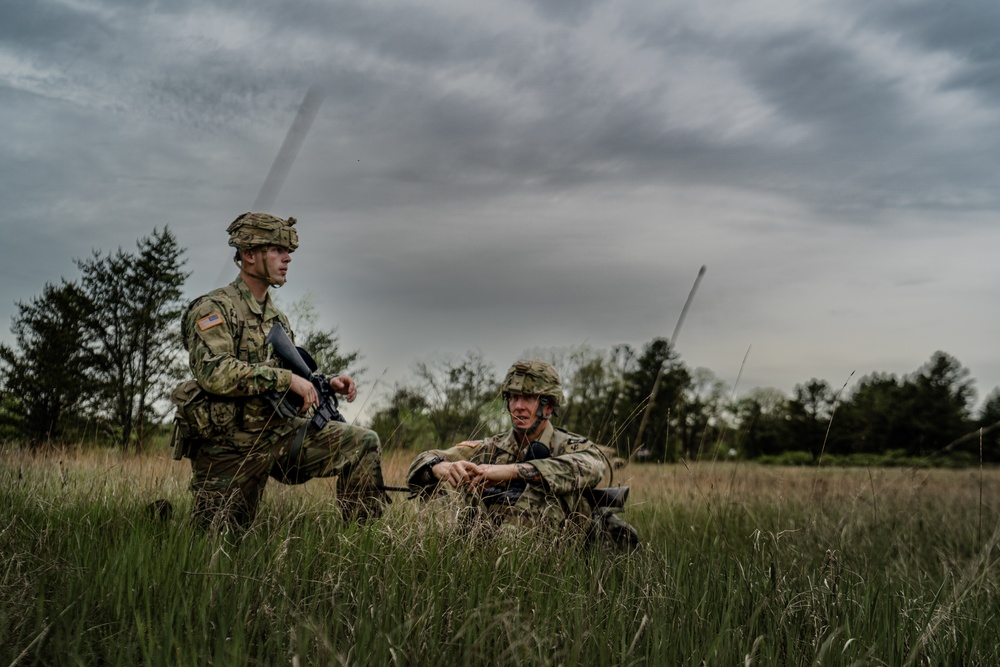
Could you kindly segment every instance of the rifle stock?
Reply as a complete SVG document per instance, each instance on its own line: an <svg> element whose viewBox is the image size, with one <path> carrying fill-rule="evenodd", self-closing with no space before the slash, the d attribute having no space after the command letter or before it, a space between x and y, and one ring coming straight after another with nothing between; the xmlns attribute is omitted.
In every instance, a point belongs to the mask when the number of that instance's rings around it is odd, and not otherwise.
<svg viewBox="0 0 1000 667"><path fill-rule="evenodd" d="M584 490L583 495L592 508L601 508L620 509L624 508L626 502L629 494L629 487L617 486L615 487L589 488Z"/></svg>

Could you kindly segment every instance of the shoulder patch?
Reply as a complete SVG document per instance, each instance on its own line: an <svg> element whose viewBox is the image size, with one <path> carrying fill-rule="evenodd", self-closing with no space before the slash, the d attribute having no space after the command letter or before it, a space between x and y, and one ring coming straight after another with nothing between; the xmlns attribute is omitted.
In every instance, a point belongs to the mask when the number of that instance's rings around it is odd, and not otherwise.
<svg viewBox="0 0 1000 667"><path fill-rule="evenodd" d="M455 446L460 447L478 447L484 441L478 440L474 441L464 441L456 444Z"/></svg>
<svg viewBox="0 0 1000 667"><path fill-rule="evenodd" d="M225 321L217 311L197 321L198 326L201 331L205 331L215 326L222 324Z"/></svg>
<svg viewBox="0 0 1000 667"><path fill-rule="evenodd" d="M580 434L571 432L563 428L556 426L554 430L568 437L568 444L576 444L589 441L588 437Z"/></svg>
<svg viewBox="0 0 1000 667"><path fill-rule="evenodd" d="M589 441L588 440L588 439L583 437L579 437L577 438L570 438L567 442L567 444L581 444Z"/></svg>

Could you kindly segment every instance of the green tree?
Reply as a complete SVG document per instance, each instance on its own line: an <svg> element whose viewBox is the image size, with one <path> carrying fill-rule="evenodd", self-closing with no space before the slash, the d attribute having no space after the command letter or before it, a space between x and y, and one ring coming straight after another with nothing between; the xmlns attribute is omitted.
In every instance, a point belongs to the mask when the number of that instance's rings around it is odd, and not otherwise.
<svg viewBox="0 0 1000 667"><path fill-rule="evenodd" d="M359 365L363 358L360 350L345 351L341 349L341 342L337 328L323 329L319 327L319 316L314 293L308 292L299 299L293 302L286 310L296 338L296 344L309 352L317 364L319 370L329 375L347 374L358 381L363 377L367 369Z"/></svg>
<svg viewBox="0 0 1000 667"><path fill-rule="evenodd" d="M426 399L428 405L427 416L434 429L439 446L448 446L462 440L499 430L502 414L498 379L493 364L487 362L480 351L468 351L462 359L449 357L431 361L420 361L415 364L414 371L417 378L417 386L413 389Z"/></svg>
<svg viewBox="0 0 1000 667"><path fill-rule="evenodd" d="M808 383L795 385L793 397L787 402L789 449L804 450L809 452L814 462L818 462L826 440L826 434L833 412L835 395L829 384L824 380L812 378Z"/></svg>
<svg viewBox="0 0 1000 667"><path fill-rule="evenodd" d="M678 445L677 422L677 408L683 392L690 385L690 375L667 339L657 337L645 345L641 354L627 368L623 374L621 396L615 408L617 425L624 440L634 448L645 411L658 373L663 369L661 383L649 414L641 446L647 448L655 460L672 460L676 458ZM685 456L697 455L696 452L686 451Z"/></svg>
<svg viewBox="0 0 1000 667"><path fill-rule="evenodd" d="M983 429L982 444L983 461L996 462L1000 461L1000 386L992 390L986 397L979 411L976 421L976 426ZM974 445L978 449L980 442L976 437Z"/></svg>
<svg viewBox="0 0 1000 667"><path fill-rule="evenodd" d="M119 446L126 448L133 443L138 448L142 447L145 425L159 418L154 405L170 390L171 380L179 376L182 363L180 346L179 319L183 311L181 287L189 274L183 271L183 250L168 227L138 241L136 254L121 250L105 255L95 250L89 260L76 260L82 274L81 284L87 298L88 308L83 324L93 346L89 369L96 389L91 406L95 414L104 417Z"/></svg>
<svg viewBox="0 0 1000 667"><path fill-rule="evenodd" d="M751 459L766 455L777 455L785 452L790 441L788 429L788 399L780 390L768 387L754 389L736 403L734 409L738 431L738 449L742 451L745 457Z"/></svg>
<svg viewBox="0 0 1000 667"><path fill-rule="evenodd" d="M434 426L429 417L430 405L424 396L413 388L397 385L387 404L375 411L369 425L379 436L385 450L405 448L421 451L437 447L440 443Z"/></svg>
<svg viewBox="0 0 1000 667"><path fill-rule="evenodd" d="M689 384L683 390L677 402L677 442L682 451L703 453L713 457L725 455L730 446L727 439L730 429L726 419L728 409L727 388L724 382L707 368L700 367L691 371ZM672 460L677 457L668 451L667 458Z"/></svg>
<svg viewBox="0 0 1000 667"><path fill-rule="evenodd" d="M42 295L25 302L17 302L18 312L13 318L12 331L16 340L16 349L0 343L0 383L2 395L0 402L0 420L9 432L25 439L32 445L59 439L65 432L67 424L80 419L80 409L90 390L87 349L82 321L86 310L86 299L77 284L64 281L59 285L45 284Z"/></svg>
<svg viewBox="0 0 1000 667"><path fill-rule="evenodd" d="M138 433L135 441L138 448L145 442L145 429L148 423L159 421L162 414L154 409L154 404L169 394L173 384L185 373L186 365L179 319L183 312L182 288L190 272L184 272L184 249L179 246L175 237L166 226L161 233L154 229L153 235L138 240L133 272L129 275L136 316L135 352L137 359L135 410Z"/></svg>
<svg viewBox="0 0 1000 667"><path fill-rule="evenodd" d="M976 394L970 372L955 357L937 350L910 380L913 388L911 409L916 431L914 439L908 448L912 456L933 454L975 427L970 410Z"/></svg>
<svg viewBox="0 0 1000 667"><path fill-rule="evenodd" d="M916 372L902 379L890 374L875 373L861 379L838 413L837 423L831 431L831 451L839 453L856 452L882 454L892 450L900 450L910 457L921 457L939 453L953 441L974 428L970 405L975 395L970 373L953 357L939 350Z"/></svg>
<svg viewBox="0 0 1000 667"><path fill-rule="evenodd" d="M838 412L838 423L831 431L829 452L840 454L863 453L879 454L900 446L912 437L912 430L908 424L909 412L904 384L893 374L873 373L860 379Z"/></svg>

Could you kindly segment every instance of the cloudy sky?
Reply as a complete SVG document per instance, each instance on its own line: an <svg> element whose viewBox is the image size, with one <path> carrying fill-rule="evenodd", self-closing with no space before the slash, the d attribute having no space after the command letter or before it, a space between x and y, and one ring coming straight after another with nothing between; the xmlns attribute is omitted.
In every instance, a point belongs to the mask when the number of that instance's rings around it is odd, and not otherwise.
<svg viewBox="0 0 1000 667"><path fill-rule="evenodd" d="M677 341L684 362L710 369L732 386L750 349L736 393L767 385L786 391L815 376L838 386L873 371L909 374L942 349L971 369L981 396L1000 384L1000 169L1000 5L990 0L964 2L577 0L264 1L8 0L0 5L0 199L2 207L0 338L8 342L16 302L39 294L46 282L77 276L72 259L96 249L133 248L136 239L168 224L188 250L190 298L232 277L225 227L253 203L310 86L326 94L270 212L297 216L303 245L294 256L285 303L313 291L325 326L338 326L343 344L365 355L367 385L405 380L414 361L478 349L500 369L529 348L645 342L671 333L701 265L708 268Z"/></svg>

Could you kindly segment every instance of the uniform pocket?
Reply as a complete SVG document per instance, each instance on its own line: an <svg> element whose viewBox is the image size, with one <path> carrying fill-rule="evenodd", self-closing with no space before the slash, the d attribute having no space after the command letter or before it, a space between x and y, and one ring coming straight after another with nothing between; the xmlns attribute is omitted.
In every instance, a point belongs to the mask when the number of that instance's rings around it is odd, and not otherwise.
<svg viewBox="0 0 1000 667"><path fill-rule="evenodd" d="M254 398L247 401L244 407L243 418L243 430L248 431L258 431L262 430L267 426L269 421L274 421L278 419L272 406L266 401L260 398Z"/></svg>
<svg viewBox="0 0 1000 667"><path fill-rule="evenodd" d="M182 433L185 437L206 438L211 436L212 427L208 395L195 380L191 380L180 383L171 393L171 400L176 408L175 419L182 428Z"/></svg>
<svg viewBox="0 0 1000 667"><path fill-rule="evenodd" d="M219 433L225 433L231 431L234 427L236 415L236 404L232 401L210 401L210 418L213 429Z"/></svg>

